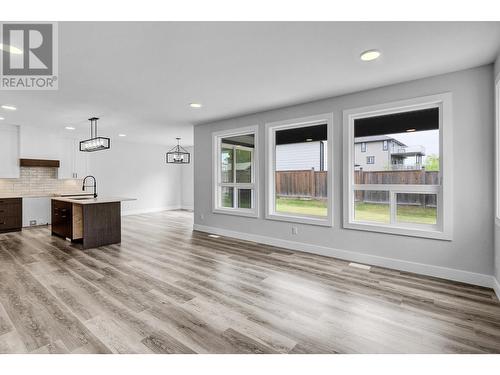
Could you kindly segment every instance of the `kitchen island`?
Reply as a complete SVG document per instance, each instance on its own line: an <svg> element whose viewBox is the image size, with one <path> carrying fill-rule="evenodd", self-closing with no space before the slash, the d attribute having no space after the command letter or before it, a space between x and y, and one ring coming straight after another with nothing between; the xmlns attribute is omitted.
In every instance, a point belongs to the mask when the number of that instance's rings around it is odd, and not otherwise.
<svg viewBox="0 0 500 375"><path fill-rule="evenodd" d="M87 249L121 242L121 202L126 201L135 200L130 198L109 198L105 197L101 198L85 197L54 197L51 202L52 235L54 235L69 239L73 242L82 244L82 249Z"/></svg>

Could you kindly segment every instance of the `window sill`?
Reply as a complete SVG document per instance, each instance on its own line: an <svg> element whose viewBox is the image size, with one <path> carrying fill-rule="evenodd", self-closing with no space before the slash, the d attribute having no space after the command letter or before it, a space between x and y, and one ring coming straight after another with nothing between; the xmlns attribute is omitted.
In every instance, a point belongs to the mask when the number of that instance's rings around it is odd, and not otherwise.
<svg viewBox="0 0 500 375"><path fill-rule="evenodd" d="M319 218L296 215L291 215L274 213L272 214L267 214L265 219L271 220L288 222L304 224L311 225L323 226L328 227L334 227L331 219L327 217L325 218Z"/></svg>
<svg viewBox="0 0 500 375"><path fill-rule="evenodd" d="M257 212L253 210L230 209L216 208L218 209L213 209L213 213L216 214L221 214L239 216L257 218L259 217L258 212Z"/></svg>
<svg viewBox="0 0 500 375"><path fill-rule="evenodd" d="M375 223L352 222L344 223L344 228L358 230L374 232L397 235L432 239L448 241L452 241L452 235L443 231L436 230L423 228L410 228L402 226L390 226L382 225Z"/></svg>

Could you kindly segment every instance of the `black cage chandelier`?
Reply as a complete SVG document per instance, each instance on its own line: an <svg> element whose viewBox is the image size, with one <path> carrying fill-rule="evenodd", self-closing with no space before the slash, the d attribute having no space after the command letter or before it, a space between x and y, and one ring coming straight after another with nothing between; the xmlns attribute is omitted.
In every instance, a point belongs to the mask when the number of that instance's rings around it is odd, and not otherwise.
<svg viewBox="0 0 500 375"><path fill-rule="evenodd" d="M177 146L176 146L166 153L166 162L169 163L182 164L186 164L190 163L190 153L182 147L179 143L181 138L176 138L177 142Z"/></svg>
<svg viewBox="0 0 500 375"><path fill-rule="evenodd" d="M91 152L103 150L110 148L110 138L100 137L98 136L97 127L97 120L100 118L95 117L89 118L90 124L91 133L91 138L80 142L79 147L80 151L85 152Z"/></svg>

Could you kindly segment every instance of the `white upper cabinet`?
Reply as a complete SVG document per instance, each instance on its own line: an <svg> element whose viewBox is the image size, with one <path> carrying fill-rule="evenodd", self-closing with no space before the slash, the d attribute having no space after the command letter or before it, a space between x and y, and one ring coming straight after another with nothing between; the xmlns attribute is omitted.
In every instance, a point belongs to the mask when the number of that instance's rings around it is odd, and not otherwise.
<svg viewBox="0 0 500 375"><path fill-rule="evenodd" d="M79 140L63 138L59 140L61 145L60 152L60 167L58 173L58 177L61 179L72 179L76 178L80 179L84 177L88 174L88 154L79 151Z"/></svg>
<svg viewBox="0 0 500 375"><path fill-rule="evenodd" d="M12 125L0 125L0 178L19 178L20 173L19 160L19 127Z"/></svg>

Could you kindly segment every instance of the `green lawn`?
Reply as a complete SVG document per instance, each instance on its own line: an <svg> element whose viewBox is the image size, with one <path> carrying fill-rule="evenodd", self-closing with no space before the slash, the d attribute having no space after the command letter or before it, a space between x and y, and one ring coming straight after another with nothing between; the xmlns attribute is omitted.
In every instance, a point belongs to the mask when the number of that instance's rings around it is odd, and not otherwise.
<svg viewBox="0 0 500 375"><path fill-rule="evenodd" d="M321 216L327 216L327 205L326 200L317 200L299 199L277 198L276 201L276 212L291 213Z"/></svg>
<svg viewBox="0 0 500 375"><path fill-rule="evenodd" d="M327 204L326 200L291 199L286 198L277 198L276 203L276 212L292 213L308 215L327 216ZM430 207L425 207L410 205L398 205L397 212L397 221L402 222L429 224L436 224L436 208ZM390 210L388 204L374 203L356 202L355 207L355 220L364 221L386 223L390 223Z"/></svg>
<svg viewBox="0 0 500 375"><path fill-rule="evenodd" d="M426 224L436 224L436 208L432 207L426 207L411 205L398 205L397 208L396 218L398 222L402 222ZM372 203L360 202L356 202L355 207L355 220L386 223L390 223L390 211L389 204Z"/></svg>

